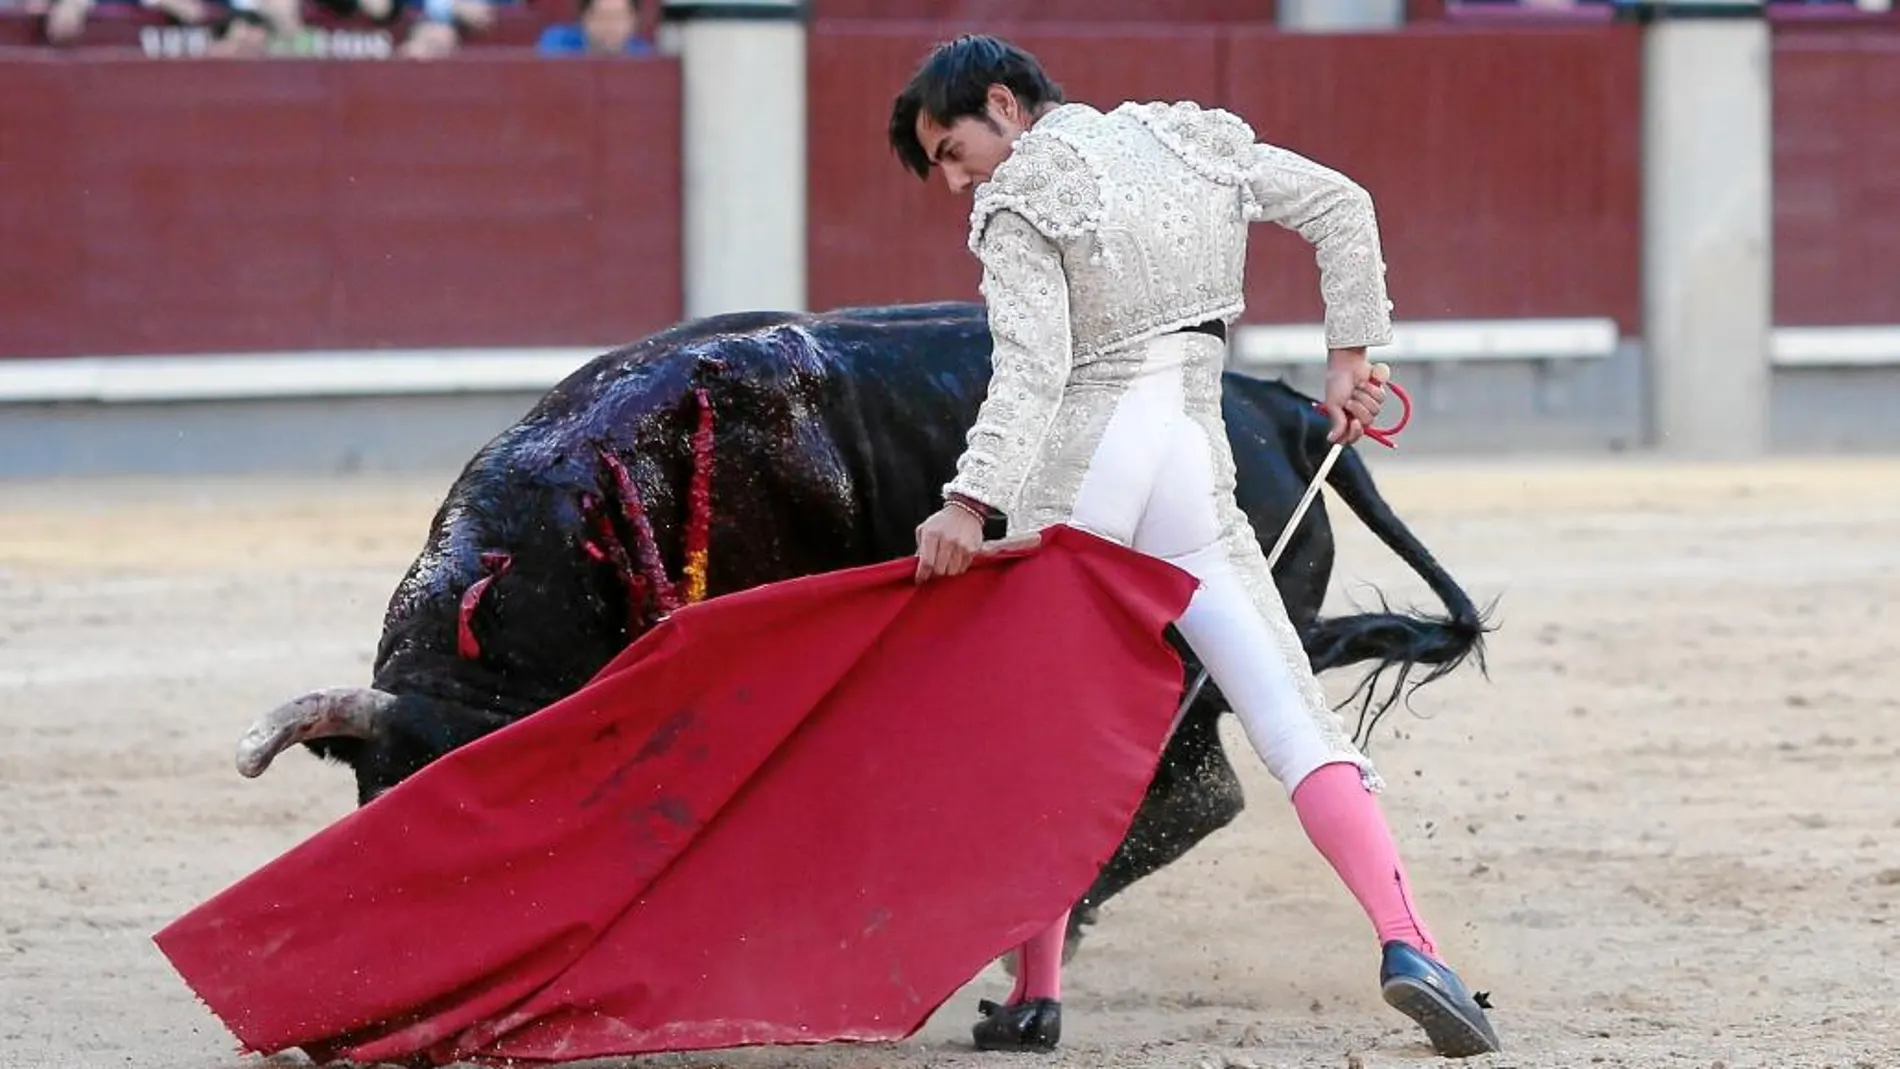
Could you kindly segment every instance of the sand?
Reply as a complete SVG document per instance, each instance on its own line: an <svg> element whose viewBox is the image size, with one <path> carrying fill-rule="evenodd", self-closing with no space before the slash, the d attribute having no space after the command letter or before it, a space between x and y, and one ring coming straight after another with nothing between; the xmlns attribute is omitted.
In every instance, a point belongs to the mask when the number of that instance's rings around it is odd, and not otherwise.
<svg viewBox="0 0 1900 1069"><path fill-rule="evenodd" d="M1394 714L1373 749L1393 787L1386 800L1429 922L1468 982L1490 992L1507 1053L1465 1063L1477 1067L1900 1067L1900 461L1804 461L1698 466L1637 459L1462 463L1375 457L1383 487L1402 513L1479 602L1499 600L1488 680L1472 669L1421 692L1416 715ZM386 601L451 476L102 481L0 485L0 1069L216 1069L251 1064L152 948L153 930L351 808L353 789L344 772L293 752L256 782L232 770L232 744L256 712L312 686L364 682ZM1282 797L1229 724L1228 741L1251 801L1240 821L1113 903L1067 976L1065 1048L1049 1059L973 1055L966 1046L976 998L1006 989L992 967L905 1044L649 1058L637 1064L688 1066L1398 1067L1433 1062L1417 1031L1377 1000L1375 943L1359 911L1300 834ZM1401 602L1432 605L1427 591L1337 507L1342 550L1333 599L1366 601L1370 582Z"/></svg>

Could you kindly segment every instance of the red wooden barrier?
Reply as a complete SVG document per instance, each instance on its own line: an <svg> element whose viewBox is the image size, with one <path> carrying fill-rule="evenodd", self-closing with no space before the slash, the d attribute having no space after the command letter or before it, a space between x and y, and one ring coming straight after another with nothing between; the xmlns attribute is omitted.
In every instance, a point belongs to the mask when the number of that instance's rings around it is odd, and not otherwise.
<svg viewBox="0 0 1900 1069"><path fill-rule="evenodd" d="M109 50L128 50L148 58L196 58L210 43L217 18L198 26L174 25L163 12L123 3L100 3L88 14L83 34L75 45L61 46L62 50L94 53ZM306 28L323 37L334 58L361 59L389 58L419 18L413 7L388 26L361 15L341 16L319 5L306 3L303 12ZM572 20L572 2L537 0L532 6L518 2L497 7L494 23L481 32L464 35L463 49L533 46L547 23ZM0 10L0 48L45 48L43 16L17 8Z"/></svg>
<svg viewBox="0 0 1900 1069"><path fill-rule="evenodd" d="M1638 38L1631 28L1354 35L1287 35L1260 28L1206 26L1132 32L1037 24L994 28L1037 54L1074 98L1105 107L1123 99L1188 98L1232 108L1253 122L1261 136L1303 151L1364 180L1381 206L1396 312L1409 319L1583 315L1614 316L1625 330L1637 330L1640 310L1640 80ZM884 148L889 101L942 27L820 23L814 27L810 67L812 166L810 296L815 305L975 297L977 267L963 247L969 203L936 184L921 188ZM1312 255L1296 235L1261 225L1251 263L1250 322L1313 322L1321 315Z"/></svg>
<svg viewBox="0 0 1900 1069"><path fill-rule="evenodd" d="M810 155L814 177L810 191L809 302L817 307L897 301L975 298L979 268L965 246L969 197L952 197L937 175L926 186L905 170L888 148L887 129L890 101L931 45L946 36L940 28L889 28L819 24L812 33L809 72ZM1212 29L1120 31L1025 27L998 30L1039 57L1072 98L1110 105L1116 92L1148 97L1185 96L1207 99L1218 91L1220 49Z"/></svg>
<svg viewBox="0 0 1900 1069"><path fill-rule="evenodd" d="M1774 322L1784 325L1900 324L1900 171L1900 27L1813 27L1777 26L1773 38L1774 128Z"/></svg>
<svg viewBox="0 0 1900 1069"><path fill-rule="evenodd" d="M667 325L681 314L678 66L672 59L556 63L528 55L469 57L442 64L321 62L164 63L71 57L0 64L0 274L0 356L611 343Z"/></svg>
<svg viewBox="0 0 1900 1069"><path fill-rule="evenodd" d="M999 32L996 27L1003 24L1054 23L1069 25L1116 23L1151 23L1175 26L1208 23L1275 23L1278 7L1276 0L1037 0L1031 4L1020 0L813 0L812 9L817 20L860 19L894 22L927 22L986 32Z"/></svg>
<svg viewBox="0 0 1900 1069"><path fill-rule="evenodd" d="M153 63L39 54L0 67L0 356L614 342L673 322L681 310L678 67L671 59L574 64L492 54L445 63ZM1364 180L1380 203L1393 295L1401 319L1611 314L1627 332L1640 330L1640 68L1635 27L1295 36L1215 20L1192 26L994 24L1042 56L1074 98L1105 106L1122 99L1191 98L1236 109L1261 133ZM1900 144L1879 102L1900 99L1900 34L1862 27L1782 27L1775 32L1776 321L1783 324L1900 323ZM819 20L810 45L812 305L975 297L976 265L963 247L969 201L907 175L884 145L888 101L929 45L955 31L940 24ZM1320 314L1310 253L1294 234L1256 227L1249 321L1312 321Z"/></svg>
<svg viewBox="0 0 1900 1069"><path fill-rule="evenodd" d="M1379 209L1391 294L1400 320L1582 316L1613 316L1625 333L1639 330L1641 301L1641 39L1630 26L1581 29L1421 31L1367 36L1301 36L1233 30L1223 103L1249 119L1258 134L1351 175L1367 187ZM1257 227L1249 262L1250 320L1317 322L1322 314L1312 253L1298 236L1275 226Z"/></svg>

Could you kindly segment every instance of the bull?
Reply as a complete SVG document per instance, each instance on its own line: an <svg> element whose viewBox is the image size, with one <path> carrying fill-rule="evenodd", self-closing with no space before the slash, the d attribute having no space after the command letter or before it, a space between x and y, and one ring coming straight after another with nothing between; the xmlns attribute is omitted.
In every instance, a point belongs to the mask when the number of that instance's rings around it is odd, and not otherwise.
<svg viewBox="0 0 1900 1069"><path fill-rule="evenodd" d="M914 552L914 528L935 509L989 381L991 340L981 306L948 303L847 309L815 314L741 313L688 321L603 355L575 371L472 457L434 515L422 548L389 599L369 686L315 690L261 716L239 744L238 770L253 778L295 744L353 771L361 806L443 755L573 693L697 584L710 596L815 573L890 560ZM1315 671L1371 664L1357 689L1361 741L1418 667L1413 689L1481 656L1485 617L1380 496L1361 457L1348 449L1328 477L1332 490L1446 605L1441 617L1383 611L1319 618L1336 551L1322 497L1314 502L1276 569L1276 582ZM1071 914L1068 955L1110 898L1181 857L1244 810L1241 786L1217 736L1218 716L1229 708L1212 682L1193 695L1123 842ZM1228 373L1222 407L1236 463L1237 499L1264 542L1277 538L1327 450L1327 423L1308 397L1280 382ZM693 515L694 483L711 471L710 512ZM1200 670L1190 648L1169 633L1190 674ZM1374 689L1388 671L1393 685L1375 707ZM687 546L700 522L698 552Z"/></svg>

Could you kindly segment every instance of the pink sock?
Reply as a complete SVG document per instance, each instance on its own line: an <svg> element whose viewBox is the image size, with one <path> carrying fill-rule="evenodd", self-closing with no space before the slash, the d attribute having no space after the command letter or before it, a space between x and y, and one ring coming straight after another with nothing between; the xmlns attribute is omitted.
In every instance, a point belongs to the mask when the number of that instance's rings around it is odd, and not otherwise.
<svg viewBox="0 0 1900 1069"><path fill-rule="evenodd" d="M1028 980L1028 970L1026 962L1025 944L1015 948L1010 952L1014 959L1016 975L1015 983L1011 993L1004 1004L1008 1006L1013 1006L1025 1000Z"/></svg>
<svg viewBox="0 0 1900 1069"><path fill-rule="evenodd" d="M1018 989L1019 997L1013 997L1012 1002L1037 999L1060 1000L1061 972L1061 957L1066 935L1066 927L1069 913L1065 911L1051 926L1022 945Z"/></svg>
<svg viewBox="0 0 1900 1069"><path fill-rule="evenodd" d="M1397 848L1376 798L1363 784L1359 769L1348 762L1324 765L1304 779L1293 792L1292 801L1308 837L1332 866L1371 920L1381 944L1397 939L1436 959L1434 943L1412 905L1410 889Z"/></svg>

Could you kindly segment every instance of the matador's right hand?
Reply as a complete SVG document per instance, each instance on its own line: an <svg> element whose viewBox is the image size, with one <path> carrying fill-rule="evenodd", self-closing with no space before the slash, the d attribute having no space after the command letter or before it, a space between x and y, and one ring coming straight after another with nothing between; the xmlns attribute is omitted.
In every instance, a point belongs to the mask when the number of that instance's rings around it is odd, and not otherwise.
<svg viewBox="0 0 1900 1069"><path fill-rule="evenodd" d="M918 527L916 533L918 543L916 581L922 583L934 578L960 575L967 569L982 543L983 522L972 512L953 504L946 504L943 508Z"/></svg>

